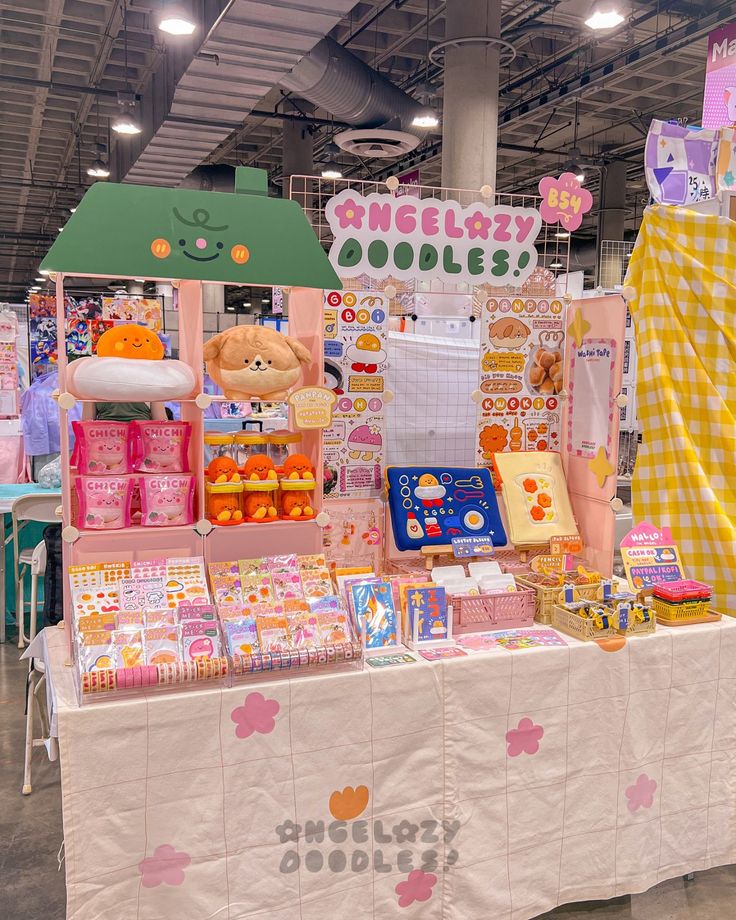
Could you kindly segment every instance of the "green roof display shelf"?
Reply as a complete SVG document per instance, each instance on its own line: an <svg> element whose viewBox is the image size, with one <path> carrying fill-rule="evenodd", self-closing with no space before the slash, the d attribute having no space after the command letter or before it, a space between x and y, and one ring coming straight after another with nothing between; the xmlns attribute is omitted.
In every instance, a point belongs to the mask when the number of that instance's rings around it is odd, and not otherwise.
<svg viewBox="0 0 736 920"><path fill-rule="evenodd" d="M267 173L261 170L238 166L235 172L235 193L225 193L173 188L165 188L97 182L89 189L41 264L41 270L66 274L203 281L233 284L339 289L341 284L298 202L267 196Z"/></svg>
<svg viewBox="0 0 736 920"><path fill-rule="evenodd" d="M298 202L268 197L265 171L240 167L235 170L235 193L97 183L89 189L41 264L41 269L52 274L56 285L58 352L64 565L168 557L203 556L207 563L254 557L276 552L313 553L321 551L324 514L305 521L277 521L215 528L205 517L204 411L212 401L225 399L203 392L203 283L286 287L289 291L289 333L310 351L311 363L302 367L302 386L323 385L324 290L343 287ZM66 359L64 285L66 277L145 278L171 282L176 287L179 337L177 362L188 366L196 384L188 396L179 399L182 420L190 422L189 465L195 479L195 526L148 527L135 524L123 530L95 531L80 527L73 500L77 471L70 466L67 414L79 399L69 389L71 378ZM303 430L300 447L318 471L322 469L322 430ZM322 476L316 478L313 507L319 512L322 506ZM126 399L116 380L112 398ZM69 592L65 592L65 614L69 616Z"/></svg>

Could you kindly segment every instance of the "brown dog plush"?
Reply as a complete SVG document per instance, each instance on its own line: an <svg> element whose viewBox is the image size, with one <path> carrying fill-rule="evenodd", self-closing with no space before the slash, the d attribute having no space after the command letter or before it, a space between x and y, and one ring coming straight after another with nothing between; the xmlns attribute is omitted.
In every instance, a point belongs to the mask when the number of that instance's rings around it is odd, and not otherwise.
<svg viewBox="0 0 736 920"><path fill-rule="evenodd" d="M289 389L296 383L300 375L301 365L309 366L312 362L311 354L303 344L268 327L257 325L241 325L223 331L204 344L204 355L208 373L222 389L226 398L234 400L246 400L252 397L267 400L285 400Z"/></svg>

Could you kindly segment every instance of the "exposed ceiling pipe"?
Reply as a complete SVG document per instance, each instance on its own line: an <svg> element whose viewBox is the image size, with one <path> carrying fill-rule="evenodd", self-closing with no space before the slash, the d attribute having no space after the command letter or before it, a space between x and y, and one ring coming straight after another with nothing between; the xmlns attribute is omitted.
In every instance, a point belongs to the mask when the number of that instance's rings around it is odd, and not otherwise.
<svg viewBox="0 0 736 920"><path fill-rule="evenodd" d="M324 38L280 82L284 88L319 106L350 125L361 128L375 128L398 119L402 130L410 131L413 118L422 107L420 103L405 93L379 73L332 39Z"/></svg>

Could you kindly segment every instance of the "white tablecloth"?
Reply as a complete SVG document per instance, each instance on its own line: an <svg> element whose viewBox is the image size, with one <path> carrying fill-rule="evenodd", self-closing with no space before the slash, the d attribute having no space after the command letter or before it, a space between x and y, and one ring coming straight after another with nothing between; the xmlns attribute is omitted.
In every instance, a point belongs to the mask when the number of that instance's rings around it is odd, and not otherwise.
<svg viewBox="0 0 736 920"><path fill-rule="evenodd" d="M725 617L723 624L659 630L651 637L632 639L616 653L570 640L569 647L481 653L433 665L423 661L398 667L149 697L77 707L62 631L47 633L50 676L55 691L61 756L69 919L82 920L194 920L256 917L260 920L385 920L415 917L424 920L526 920L565 902L639 892L667 878L736 861L736 622Z"/></svg>

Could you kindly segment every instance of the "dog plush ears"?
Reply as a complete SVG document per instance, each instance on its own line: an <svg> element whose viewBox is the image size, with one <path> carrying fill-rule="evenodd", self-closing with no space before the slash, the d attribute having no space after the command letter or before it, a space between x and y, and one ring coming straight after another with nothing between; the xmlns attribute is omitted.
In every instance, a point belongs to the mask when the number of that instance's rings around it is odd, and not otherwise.
<svg viewBox="0 0 736 920"><path fill-rule="evenodd" d="M203 356L206 361L211 361L216 358L224 345L226 338L235 330L225 330L204 343L203 352ZM312 357L310 351L300 342L294 338L277 333L281 336L292 351L299 362L307 366L311 365L312 361Z"/></svg>

